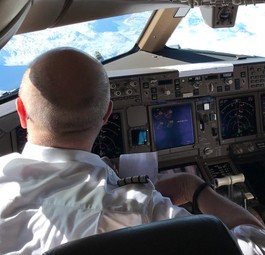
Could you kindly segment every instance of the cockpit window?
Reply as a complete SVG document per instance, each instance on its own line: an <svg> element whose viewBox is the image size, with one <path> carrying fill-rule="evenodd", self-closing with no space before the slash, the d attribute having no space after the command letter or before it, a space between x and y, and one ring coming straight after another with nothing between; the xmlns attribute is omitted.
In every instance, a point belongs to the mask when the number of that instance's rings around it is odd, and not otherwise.
<svg viewBox="0 0 265 255"><path fill-rule="evenodd" d="M206 24L201 13L200 8L191 8L186 16L172 34L166 44L169 47L173 48L190 49L208 51L220 52L239 55L261 56L265 57L264 42L264 25L261 21L265 19L265 4L259 4L255 5L240 5L238 8L234 27L218 28L213 28Z"/></svg>
<svg viewBox="0 0 265 255"><path fill-rule="evenodd" d="M102 61L113 58L129 51L133 48L152 14L152 11L114 17L55 28L45 30L26 34L17 35L12 38L0 52L0 100L11 95L16 93L21 81L22 76L28 65L36 56L50 49L62 46L68 46L77 48L86 52ZM258 4L256 5L240 5L237 12L235 26L226 28L212 28L205 23L199 7L190 8L189 12L181 21L167 42L166 46L173 48L219 52L228 54L258 56L265 56L263 41L264 32L263 23L258 21L264 20L265 12L265 4Z"/></svg>
<svg viewBox="0 0 265 255"><path fill-rule="evenodd" d="M0 52L0 99L16 92L20 84L22 76L28 65L36 56L46 51L57 47L66 46L73 47L82 50L99 59L100 61L107 60L127 52L133 48L148 20L153 12L142 12L133 14L114 17L77 24L54 28L41 31L18 35L13 36L11 39Z"/></svg>

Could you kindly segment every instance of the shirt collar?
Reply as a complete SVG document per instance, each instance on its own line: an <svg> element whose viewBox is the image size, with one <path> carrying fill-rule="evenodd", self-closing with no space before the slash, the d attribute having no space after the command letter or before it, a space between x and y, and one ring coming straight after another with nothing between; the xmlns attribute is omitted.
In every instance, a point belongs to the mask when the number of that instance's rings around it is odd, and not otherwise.
<svg viewBox="0 0 265 255"><path fill-rule="evenodd" d="M23 157L47 162L52 163L59 162L76 161L86 163L88 163L92 161L98 165L105 166L105 164L98 155L94 154L90 152L79 150L68 149L49 147L41 146L27 142L24 148L22 153Z"/></svg>
<svg viewBox="0 0 265 255"><path fill-rule="evenodd" d="M37 145L27 142L22 152L22 156L26 158L45 162L52 163L61 163L65 162L74 161L91 164L93 161L93 165L104 168L108 172L107 178L107 182L113 185L117 185L118 176L115 173L98 155L90 152L80 150L66 149L50 147L41 146Z"/></svg>

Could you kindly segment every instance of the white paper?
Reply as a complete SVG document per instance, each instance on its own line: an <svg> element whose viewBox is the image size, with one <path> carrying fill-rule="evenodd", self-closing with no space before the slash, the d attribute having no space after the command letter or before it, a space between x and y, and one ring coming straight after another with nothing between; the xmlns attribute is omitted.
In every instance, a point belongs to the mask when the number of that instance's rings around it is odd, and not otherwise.
<svg viewBox="0 0 265 255"><path fill-rule="evenodd" d="M155 152L145 152L143 153L124 154L120 155L119 164L119 177L123 178L141 175L148 175L151 181L155 184L158 172L158 164L157 153Z"/></svg>

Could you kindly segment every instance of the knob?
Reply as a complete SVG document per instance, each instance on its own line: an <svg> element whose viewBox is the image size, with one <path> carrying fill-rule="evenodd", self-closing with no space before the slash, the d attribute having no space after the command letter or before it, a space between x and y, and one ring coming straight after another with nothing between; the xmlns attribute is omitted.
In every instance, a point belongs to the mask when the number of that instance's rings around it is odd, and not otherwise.
<svg viewBox="0 0 265 255"><path fill-rule="evenodd" d="M157 84L157 80L154 79L150 81L150 84Z"/></svg>
<svg viewBox="0 0 265 255"><path fill-rule="evenodd" d="M217 188L222 186L226 186L231 184L231 180L229 176L227 176L220 178L216 178L214 179L215 187Z"/></svg>
<svg viewBox="0 0 265 255"><path fill-rule="evenodd" d="M233 83L233 80L231 79L225 79L225 84L230 85L234 84Z"/></svg>
<svg viewBox="0 0 265 255"><path fill-rule="evenodd" d="M213 153L213 149L209 147L205 147L203 150L203 151L205 155L209 155Z"/></svg>
<svg viewBox="0 0 265 255"><path fill-rule="evenodd" d="M251 152L253 152L255 149L253 145L249 145L248 147L248 151Z"/></svg>
<svg viewBox="0 0 265 255"><path fill-rule="evenodd" d="M239 173L241 174L233 175L230 176L231 180L231 184L240 183L244 183L245 179L245 177L243 173Z"/></svg>
<svg viewBox="0 0 265 255"><path fill-rule="evenodd" d="M111 89L115 89L116 88L116 84L115 83L111 83L110 86Z"/></svg>
<svg viewBox="0 0 265 255"><path fill-rule="evenodd" d="M137 84L137 82L135 81L130 81L130 83L129 83L131 87L135 87Z"/></svg>
<svg viewBox="0 0 265 255"><path fill-rule="evenodd" d="M117 96L121 96L121 91L118 91L118 90L114 92L114 95Z"/></svg>
<svg viewBox="0 0 265 255"><path fill-rule="evenodd" d="M127 94L125 95L132 95L133 91L131 89L127 89L125 93Z"/></svg>
<svg viewBox="0 0 265 255"><path fill-rule="evenodd" d="M164 95L169 96L171 94L170 90L164 90Z"/></svg>
<svg viewBox="0 0 265 255"><path fill-rule="evenodd" d="M195 82L193 85L194 88L197 89L200 87L200 82Z"/></svg>

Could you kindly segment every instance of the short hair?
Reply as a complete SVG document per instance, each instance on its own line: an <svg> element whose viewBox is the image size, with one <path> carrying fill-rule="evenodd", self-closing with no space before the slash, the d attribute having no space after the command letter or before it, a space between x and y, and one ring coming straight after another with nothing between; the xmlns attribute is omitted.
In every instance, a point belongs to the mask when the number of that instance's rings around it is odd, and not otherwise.
<svg viewBox="0 0 265 255"><path fill-rule="evenodd" d="M71 55L73 52L74 57L81 57L81 61L84 61L84 68L81 68L79 75L87 78L87 89L85 86L83 91L76 91L77 95L73 93L64 97L66 92L55 89L57 84L51 84L60 81L60 78L53 79L47 75L48 71L43 73L42 59L51 57L56 58L57 49L55 49L40 56L33 61L23 78L19 93L25 105L28 117L50 131L56 134L60 134L85 131L90 130L98 130L101 128L103 119L107 111L110 99L109 79L105 70L100 62L85 53L72 49L64 49ZM93 77L90 79L86 73L89 72L88 67L91 64L96 66L96 71L97 78ZM72 93L76 84L70 84ZM28 91L27 86L33 88ZM94 82L94 84L89 84L89 82ZM78 87L82 89L84 85ZM48 69L46 64L44 68ZM53 66L48 67L53 69ZM73 100L70 99L72 95ZM83 83L85 82L81 79Z"/></svg>

